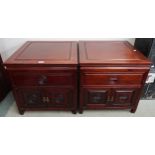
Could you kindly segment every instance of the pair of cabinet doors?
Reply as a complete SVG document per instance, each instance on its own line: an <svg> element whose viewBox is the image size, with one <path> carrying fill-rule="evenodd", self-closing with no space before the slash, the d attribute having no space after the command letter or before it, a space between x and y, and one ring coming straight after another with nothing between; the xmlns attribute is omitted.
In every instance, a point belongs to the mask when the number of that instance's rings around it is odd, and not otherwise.
<svg viewBox="0 0 155 155"><path fill-rule="evenodd" d="M135 101L137 100L137 96L139 96L139 90L141 89L135 88L98 88L91 87L87 88L82 88L81 91L81 102L79 102L84 104L80 106L82 107L82 108L80 112L82 113L83 109L120 109L129 109L133 106L134 106Z"/></svg>

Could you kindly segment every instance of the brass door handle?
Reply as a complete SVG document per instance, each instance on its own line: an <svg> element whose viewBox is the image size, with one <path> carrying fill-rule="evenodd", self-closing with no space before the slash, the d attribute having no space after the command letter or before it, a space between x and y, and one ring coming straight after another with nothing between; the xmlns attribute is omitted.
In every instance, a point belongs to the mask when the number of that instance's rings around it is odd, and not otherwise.
<svg viewBox="0 0 155 155"><path fill-rule="evenodd" d="M49 103L49 101L50 101L48 97L43 97L43 103Z"/></svg>
<svg viewBox="0 0 155 155"><path fill-rule="evenodd" d="M114 96L111 97L111 102L115 101L114 100Z"/></svg>
<svg viewBox="0 0 155 155"><path fill-rule="evenodd" d="M113 102L114 100L114 96L108 96L108 100L107 98L108 102Z"/></svg>
<svg viewBox="0 0 155 155"><path fill-rule="evenodd" d="M107 101L110 102L111 100L110 101L110 96L108 96Z"/></svg>

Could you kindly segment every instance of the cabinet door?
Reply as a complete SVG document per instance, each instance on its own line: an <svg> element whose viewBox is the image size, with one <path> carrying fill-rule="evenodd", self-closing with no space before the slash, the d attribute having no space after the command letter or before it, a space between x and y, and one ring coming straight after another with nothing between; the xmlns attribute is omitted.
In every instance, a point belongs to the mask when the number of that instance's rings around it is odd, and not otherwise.
<svg viewBox="0 0 155 155"><path fill-rule="evenodd" d="M29 107L35 107L33 108L38 107L46 107L47 103L46 105L46 102L43 102L43 95L42 90L35 88L28 88L30 89L24 88L26 89L20 89L19 92L22 93L21 96L22 94L21 98L23 99L24 105L24 106Z"/></svg>
<svg viewBox="0 0 155 155"><path fill-rule="evenodd" d="M136 99L136 95L138 90L134 88L132 89L124 88L122 89L113 89L112 94L112 101L113 99L112 103L111 101L112 105L119 106L128 106L132 105L135 99Z"/></svg>
<svg viewBox="0 0 155 155"><path fill-rule="evenodd" d="M106 89L102 88L104 89L99 88L101 89L93 88L85 88L83 89L84 93L81 93L81 97L83 100L83 107L88 108L98 108L106 106L108 104L108 100L110 97L110 89Z"/></svg>
<svg viewBox="0 0 155 155"><path fill-rule="evenodd" d="M74 103L73 105L73 90L70 88L48 88L44 90L44 95L43 99L46 103L47 101L48 106L51 107L73 107Z"/></svg>
<svg viewBox="0 0 155 155"><path fill-rule="evenodd" d="M18 89L17 94L20 100L21 106L32 108L37 108L42 107L49 108L47 107L54 108L63 108L74 107L74 103L75 105L73 98L75 98L73 95L74 90L71 88L53 88L55 87L49 88L41 88L30 87L26 88Z"/></svg>

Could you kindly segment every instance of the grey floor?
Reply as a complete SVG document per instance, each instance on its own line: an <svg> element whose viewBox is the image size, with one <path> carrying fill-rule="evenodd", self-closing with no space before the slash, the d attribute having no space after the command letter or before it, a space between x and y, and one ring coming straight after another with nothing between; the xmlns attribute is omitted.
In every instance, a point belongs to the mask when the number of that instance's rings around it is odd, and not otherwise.
<svg viewBox="0 0 155 155"><path fill-rule="evenodd" d="M11 92L3 99L4 100L0 102L0 117L6 116L6 115L8 112L11 106L14 102L14 99L12 93Z"/></svg>
<svg viewBox="0 0 155 155"><path fill-rule="evenodd" d="M0 103L0 116L2 117L6 116L7 117L154 117L155 115L155 100L141 100L139 104L138 108L135 114L130 113L128 110L108 110L90 111L84 111L84 113L82 114L78 114L74 115L70 112L56 111L41 111L29 112L25 112L25 114L23 116L19 115L12 93L9 93L5 99Z"/></svg>

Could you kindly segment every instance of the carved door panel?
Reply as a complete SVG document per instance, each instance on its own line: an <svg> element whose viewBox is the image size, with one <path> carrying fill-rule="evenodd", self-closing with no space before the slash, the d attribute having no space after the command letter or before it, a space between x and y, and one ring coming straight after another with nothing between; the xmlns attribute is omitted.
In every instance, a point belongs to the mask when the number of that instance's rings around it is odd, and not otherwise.
<svg viewBox="0 0 155 155"><path fill-rule="evenodd" d="M73 105L73 90L70 88L40 88L28 87L30 88L19 89L18 92L18 96L21 96L21 101L23 104L24 105L22 106L35 108L40 107L63 107L61 108L72 107Z"/></svg>
<svg viewBox="0 0 155 155"><path fill-rule="evenodd" d="M100 106L106 106L108 104L110 96L110 89L105 89L89 88L85 88L84 91L84 102L85 106L84 104L85 107L90 106L90 107L92 106L96 107L95 106L99 107Z"/></svg>
<svg viewBox="0 0 155 155"><path fill-rule="evenodd" d="M21 94L22 92L22 96L24 97L22 97L24 101L24 105L30 107L35 107L33 108L38 107L46 107L47 105L47 103L45 102L43 102L43 91L41 89L33 88L24 88L26 89L21 89L20 92Z"/></svg>
<svg viewBox="0 0 155 155"><path fill-rule="evenodd" d="M116 106L118 105L119 106L128 106L132 105L132 104L136 98L137 89L132 88L134 89L123 88L125 89L113 89L113 94L112 96L113 100L112 104Z"/></svg>
<svg viewBox="0 0 155 155"><path fill-rule="evenodd" d="M48 106L51 107L71 107L73 104L73 99L72 92L74 91L68 88L47 88L44 90L44 94L43 101L44 99L46 103L47 101Z"/></svg>

